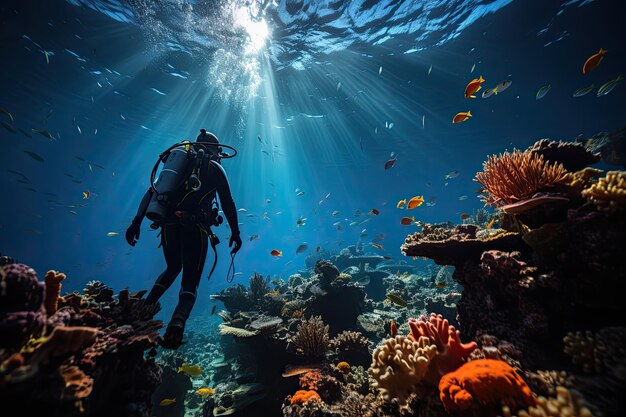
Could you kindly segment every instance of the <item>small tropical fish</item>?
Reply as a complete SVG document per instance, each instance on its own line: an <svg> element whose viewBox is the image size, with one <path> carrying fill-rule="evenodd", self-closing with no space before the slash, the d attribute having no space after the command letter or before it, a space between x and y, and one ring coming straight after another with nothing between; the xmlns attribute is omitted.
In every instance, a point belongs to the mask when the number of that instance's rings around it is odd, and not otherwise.
<svg viewBox="0 0 626 417"><path fill-rule="evenodd" d="M481 89L481 84L485 81L481 75L478 79L474 79L467 84L465 91L465 98L476 98L475 93Z"/></svg>
<svg viewBox="0 0 626 417"><path fill-rule="evenodd" d="M536 100L542 99L542 98L546 96L546 95L549 91L551 89L551 85L550 84L546 84L540 88L536 94Z"/></svg>
<svg viewBox="0 0 626 417"><path fill-rule="evenodd" d="M458 199L459 201L463 201L468 199L468 196L466 195L461 195L463 196L459 196Z"/></svg>
<svg viewBox="0 0 626 417"><path fill-rule="evenodd" d="M382 74L383 68L383 66L380 66L379 69L378 73L379 75Z"/></svg>
<svg viewBox="0 0 626 417"><path fill-rule="evenodd" d="M211 310L210 315L213 315L215 313L217 305L213 305L213 306Z"/></svg>
<svg viewBox="0 0 626 417"><path fill-rule="evenodd" d="M340 214L341 213L337 210L335 210L330 214L334 217Z"/></svg>
<svg viewBox="0 0 626 417"><path fill-rule="evenodd" d="M416 196L412 198L408 201L407 208L409 210L413 209L422 205L424 201L424 197L422 196Z"/></svg>
<svg viewBox="0 0 626 417"><path fill-rule="evenodd" d="M397 326L394 320L392 318L390 321L390 333L391 337L395 337L397 334Z"/></svg>
<svg viewBox="0 0 626 417"><path fill-rule="evenodd" d="M89 191L84 191L82 192L83 198L84 199L88 199L90 196L90 191L88 190Z"/></svg>
<svg viewBox="0 0 626 417"><path fill-rule="evenodd" d="M52 134L48 131L47 130L31 129L32 133L36 133L40 134L45 137L46 137L51 140L53 139L53 138Z"/></svg>
<svg viewBox="0 0 626 417"><path fill-rule="evenodd" d="M106 236L111 237L118 235L120 234L117 232L108 232L106 235Z"/></svg>
<svg viewBox="0 0 626 417"><path fill-rule="evenodd" d="M422 120L422 127L424 130L425 126L425 115L423 115Z"/></svg>
<svg viewBox="0 0 626 417"><path fill-rule="evenodd" d="M393 294L389 293L386 295L386 299L390 301L392 303L397 305L401 307L407 307L407 302L398 296L397 296Z"/></svg>
<svg viewBox="0 0 626 417"><path fill-rule="evenodd" d="M249 241L253 241L259 239L259 235L257 234L252 234L254 235L250 236Z"/></svg>
<svg viewBox="0 0 626 417"><path fill-rule="evenodd" d="M199 395L202 395L206 397L210 395L215 393L215 389L205 388L199 388L195 393Z"/></svg>
<svg viewBox="0 0 626 417"><path fill-rule="evenodd" d="M411 225L414 220L414 216L410 217L404 217L400 220L400 224L403 225Z"/></svg>
<svg viewBox="0 0 626 417"><path fill-rule="evenodd" d="M468 120L472 117L472 115L470 111L466 111L468 112L460 112L455 115L452 121L453 124L464 122Z"/></svg>
<svg viewBox="0 0 626 417"><path fill-rule="evenodd" d="M600 63L603 60L604 56L608 51L601 48L598 53L592 55L587 59L583 65L582 70L582 74L586 74L597 67Z"/></svg>
<svg viewBox="0 0 626 417"><path fill-rule="evenodd" d="M606 83L600 87L597 93L597 97L600 97L609 94L617 85L623 78L621 74L617 76L617 78L613 80Z"/></svg>
<svg viewBox="0 0 626 417"><path fill-rule="evenodd" d="M178 372L179 373L183 372L192 377L194 377L198 376L202 374L202 368L198 365L193 365L186 363L184 363L179 367Z"/></svg>
<svg viewBox="0 0 626 417"><path fill-rule="evenodd" d="M487 225L485 229L485 230L489 230L493 225L495 221L495 217L493 217Z"/></svg>
<svg viewBox="0 0 626 417"><path fill-rule="evenodd" d="M16 134L17 132L17 130L10 124L4 121L0 121L0 124L7 130L12 133Z"/></svg>
<svg viewBox="0 0 626 417"><path fill-rule="evenodd" d="M447 180L455 178L459 176L460 175L460 171L456 170L453 170L444 175L444 179Z"/></svg>
<svg viewBox="0 0 626 417"><path fill-rule="evenodd" d="M474 63L471 68L470 73L473 73L475 69L476 65L475 63Z"/></svg>
<svg viewBox="0 0 626 417"><path fill-rule="evenodd" d="M460 216L460 217L462 220L466 220L466 219L470 218L470 215L466 213L462 213Z"/></svg>
<svg viewBox="0 0 626 417"><path fill-rule="evenodd" d="M500 92L501 92L505 90L512 84L512 80L507 80L500 83L495 87L490 89L485 90L482 94L482 99L487 98L494 94L496 95Z"/></svg>
<svg viewBox="0 0 626 417"><path fill-rule="evenodd" d="M306 225L307 218L300 216L301 217L297 220L296 225L297 227L301 227L305 225Z"/></svg>
<svg viewBox="0 0 626 417"><path fill-rule="evenodd" d="M397 156L393 157L395 158L390 159L385 163L384 168L386 170L387 170L393 167L395 164L397 160Z"/></svg>
<svg viewBox="0 0 626 417"><path fill-rule="evenodd" d="M307 250L308 249L308 245L306 244L302 244L298 246L296 250L296 254L299 254Z"/></svg>
<svg viewBox="0 0 626 417"><path fill-rule="evenodd" d="M379 210L378 210L374 208L369 211L369 214L374 215L378 215L380 214Z"/></svg>
<svg viewBox="0 0 626 417"><path fill-rule="evenodd" d="M574 92L572 97L576 98L577 97L581 97L586 95L594 89L595 84L594 84L589 85L589 86L581 88L578 89Z"/></svg>
<svg viewBox="0 0 626 417"><path fill-rule="evenodd" d="M73 215L77 215L78 213L76 211L70 210L69 213Z"/></svg>
<svg viewBox="0 0 626 417"><path fill-rule="evenodd" d="M433 67L432 64L431 64L428 71L428 75L430 75Z"/></svg>
<svg viewBox="0 0 626 417"><path fill-rule="evenodd" d="M257 137L257 138L260 143L263 144L263 142L259 134Z"/></svg>
<svg viewBox="0 0 626 417"><path fill-rule="evenodd" d="M0 108L0 113L4 113L4 114L8 115L12 122L14 122L14 118L12 114L7 110L1 107Z"/></svg>
<svg viewBox="0 0 626 417"><path fill-rule="evenodd" d="M159 404L161 406L168 406L175 403L177 398L167 399L168 398L161 400Z"/></svg>
<svg viewBox="0 0 626 417"><path fill-rule="evenodd" d="M403 209L406 204L406 199L404 199L399 201L398 200L397 207L399 209Z"/></svg>
<svg viewBox="0 0 626 417"><path fill-rule="evenodd" d="M382 245L375 243L371 243L372 246L378 249L383 250L384 250L384 247Z"/></svg>
<svg viewBox="0 0 626 417"><path fill-rule="evenodd" d="M270 252L271 256L278 257L282 256L282 251L274 249Z"/></svg>
<svg viewBox="0 0 626 417"><path fill-rule="evenodd" d="M44 161L43 157L42 157L36 153L30 151L24 150L23 152L30 156L32 158L40 162L44 162Z"/></svg>

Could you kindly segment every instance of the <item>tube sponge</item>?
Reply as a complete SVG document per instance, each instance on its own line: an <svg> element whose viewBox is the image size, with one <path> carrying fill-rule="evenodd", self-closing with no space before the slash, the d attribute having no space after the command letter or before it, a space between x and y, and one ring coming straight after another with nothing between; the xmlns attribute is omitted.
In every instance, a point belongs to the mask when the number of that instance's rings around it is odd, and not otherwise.
<svg viewBox="0 0 626 417"><path fill-rule="evenodd" d="M45 275L44 279L46 287L45 294L45 307L47 315L50 316L54 314L57 310L61 289L61 281L65 279L66 275L62 273L58 273L53 270L49 270Z"/></svg>
<svg viewBox="0 0 626 417"><path fill-rule="evenodd" d="M480 415L495 415L503 405L515 410L535 405L536 399L528 386L512 367L502 361L489 359L480 359L466 363L455 371L445 375L441 379L439 384L440 398L447 412L452 413L457 412L471 414L475 408L481 409Z"/></svg>

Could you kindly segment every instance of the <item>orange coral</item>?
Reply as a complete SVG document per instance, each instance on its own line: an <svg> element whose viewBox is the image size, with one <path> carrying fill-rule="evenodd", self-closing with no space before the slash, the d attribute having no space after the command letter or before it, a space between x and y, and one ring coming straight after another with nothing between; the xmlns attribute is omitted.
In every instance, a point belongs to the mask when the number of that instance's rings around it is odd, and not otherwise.
<svg viewBox="0 0 626 417"><path fill-rule="evenodd" d="M59 372L65 382L65 388L63 393L63 397L69 399L80 399L88 397L91 393L93 388L93 380L76 366L71 366L65 365L59 368Z"/></svg>
<svg viewBox="0 0 626 417"><path fill-rule="evenodd" d="M344 374L346 374L350 372L350 365L346 362L344 361L337 363L336 367L338 371Z"/></svg>
<svg viewBox="0 0 626 417"><path fill-rule="evenodd" d="M563 180L567 172L563 165L559 163L546 161L543 157L535 152L514 150L512 153L506 152L500 155L492 155L483 164L483 171L476 174L475 180L483 186L486 192L483 198L484 204L498 207L530 198L536 193L546 187L554 185Z"/></svg>
<svg viewBox="0 0 626 417"><path fill-rule="evenodd" d="M536 399L528 386L512 367L502 361L490 359L479 359L465 364L455 371L443 376L439 384L440 398L447 412L460 412L470 414L477 414L487 416L497 414L503 405L515 410L531 406L536 404Z"/></svg>
<svg viewBox="0 0 626 417"><path fill-rule="evenodd" d="M297 404L301 405L307 402L312 401L321 402L321 398L317 392L313 390L308 391L306 390L299 390L291 397L290 401L291 405Z"/></svg>
<svg viewBox="0 0 626 417"><path fill-rule="evenodd" d="M58 273L53 270L49 270L45 275L44 282L45 280L45 307L47 315L50 316L57 311L59 297L60 297L61 286L61 281L65 279L66 275L62 273Z"/></svg>

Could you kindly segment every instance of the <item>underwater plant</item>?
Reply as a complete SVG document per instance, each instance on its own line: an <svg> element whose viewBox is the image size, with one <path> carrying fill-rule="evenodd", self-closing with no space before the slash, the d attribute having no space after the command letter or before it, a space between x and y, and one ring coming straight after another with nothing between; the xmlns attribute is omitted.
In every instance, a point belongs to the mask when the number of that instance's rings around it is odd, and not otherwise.
<svg viewBox="0 0 626 417"><path fill-rule="evenodd" d="M476 174L475 180L484 187L485 192L482 196L482 200L488 205L499 207L532 197L536 193L546 187L552 186L561 181L567 172L562 164L546 161L544 157L532 152L515 150L511 152L505 152L499 155L492 155L483 164L483 171Z"/></svg>

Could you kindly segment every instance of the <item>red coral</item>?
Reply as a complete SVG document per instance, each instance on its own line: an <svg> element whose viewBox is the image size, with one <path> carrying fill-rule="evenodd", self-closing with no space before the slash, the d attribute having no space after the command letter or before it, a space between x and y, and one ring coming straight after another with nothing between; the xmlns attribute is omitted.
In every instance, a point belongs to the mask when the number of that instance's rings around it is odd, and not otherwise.
<svg viewBox="0 0 626 417"><path fill-rule="evenodd" d="M332 376L323 374L317 370L308 372L300 377L300 384L302 388L316 391L325 402L330 404L340 399L341 395L341 386L338 380Z"/></svg>
<svg viewBox="0 0 626 417"><path fill-rule="evenodd" d="M292 397L291 395L290 401L291 405L297 404L301 405L305 403L310 401L321 402L321 398L317 392L313 390L308 391L306 390L298 390Z"/></svg>
<svg viewBox="0 0 626 417"><path fill-rule="evenodd" d="M462 343L460 339L460 332L456 330L454 326L449 325L448 319L444 319L442 315L437 315L432 312L429 318L423 316L419 319L409 319L410 334L407 336L414 341L418 341L421 336L427 337L437 346L438 354L433 358L425 379L436 386L442 376L456 369L463 364L465 360L477 346L476 342Z"/></svg>
<svg viewBox="0 0 626 417"><path fill-rule="evenodd" d="M503 405L513 409L527 408L536 403L536 399L528 386L515 370L503 361L488 359L479 359L465 364L455 371L443 376L439 384L440 398L447 412L460 412L466 415L492 416L500 412Z"/></svg>

